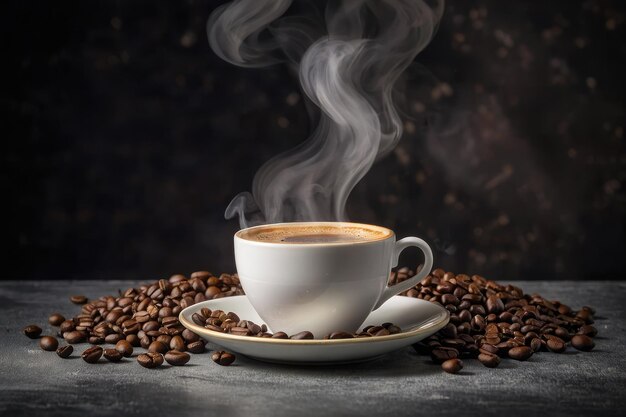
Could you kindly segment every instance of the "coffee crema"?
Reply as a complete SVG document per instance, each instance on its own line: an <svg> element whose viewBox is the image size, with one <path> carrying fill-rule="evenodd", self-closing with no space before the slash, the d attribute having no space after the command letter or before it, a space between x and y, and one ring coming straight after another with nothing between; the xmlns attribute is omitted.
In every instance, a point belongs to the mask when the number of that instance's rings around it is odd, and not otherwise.
<svg viewBox="0 0 626 417"><path fill-rule="evenodd" d="M286 223L288 224L261 226L244 230L237 233L240 238L253 241L270 243L301 244L358 243L380 240L390 237L393 233L389 230L381 227L348 223L339 223L335 224L321 223Z"/></svg>

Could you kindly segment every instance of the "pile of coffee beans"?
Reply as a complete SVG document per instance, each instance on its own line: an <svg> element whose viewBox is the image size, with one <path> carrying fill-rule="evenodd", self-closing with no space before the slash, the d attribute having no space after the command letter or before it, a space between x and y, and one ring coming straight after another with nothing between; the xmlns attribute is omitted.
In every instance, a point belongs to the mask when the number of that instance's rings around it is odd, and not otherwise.
<svg viewBox="0 0 626 417"><path fill-rule="evenodd" d="M292 335L288 335L284 332L280 331L273 333L269 332L265 324L259 325L250 320L241 320L237 314L233 312L225 312L221 310L211 310L207 308L202 308L199 313L193 313L192 318L194 323L207 329L220 333L226 333L235 335L266 338L299 340L314 339L314 335L309 331L302 331ZM363 338L367 337L384 336L401 332L400 328L392 323L384 323L379 326L366 326L360 333L351 333L343 331L336 331L325 336L324 339L330 340L337 339Z"/></svg>
<svg viewBox="0 0 626 417"><path fill-rule="evenodd" d="M90 302L84 295L71 295L70 302L82 306L80 314L68 319L57 313L52 313L48 319L49 324L58 328L56 336L46 335L40 337L43 331L41 327L34 325L27 326L22 330L26 336L32 339L39 339L40 348L47 351L55 351L60 358L69 358L75 349L70 345L87 342L92 345L80 354L86 363L98 363L102 357L111 362L118 362L133 355L133 347L142 347L149 352L137 356L137 362L147 368L155 368L166 362L174 366L185 365L191 359L187 352L196 354L205 352L205 341L193 332L184 328L178 319L178 314L186 307L205 300L244 294L237 275L223 274L218 277L206 271L193 272L190 277L178 274L149 284L119 292L117 296L104 296ZM116 348L106 349L100 348L101 344L113 344ZM66 344L60 347L57 337L62 339Z"/></svg>
<svg viewBox="0 0 626 417"><path fill-rule="evenodd" d="M580 351L590 351L596 346L593 339L597 334L593 318L595 312L590 306L575 310L558 301L551 301L538 294L526 294L515 285L502 285L477 275L456 274L436 268L417 285L402 294L440 304L450 312L450 323L434 335L414 345L415 351L428 355L448 373L458 373L464 367L461 359L476 358L486 367L496 368L504 357L524 362L540 350L558 353L566 351L569 345ZM68 319L57 313L50 314L48 324L59 327L56 335L67 344L60 346L57 337L43 334L42 328L36 325L28 325L22 330L27 337L38 340L43 350L56 352L59 357L68 359L73 353L72 344L87 342L92 345L80 354L86 363L98 363L102 357L111 362L118 362L133 355L133 348L142 347L148 351L137 356L137 362L145 368L156 368L166 362L174 366L185 365L190 359L189 353L204 353L206 342L179 322L178 315L184 308L205 300L244 294L237 275L223 274L217 277L207 271L197 271L187 277L179 274L136 288L130 288L114 296L106 296L90 301L83 295L70 296L70 302L82 306L80 314ZM306 330L290 336L283 332L270 333L265 325L241 319L235 313L203 308L191 318L196 324L215 331L245 336L300 340L313 339L314 335ZM377 326L368 326L358 333L337 331L325 336L325 340L384 336L401 332L400 328L390 322ZM236 358L231 352L217 351L210 356L214 362L223 366L231 365ZM401 268L390 277L391 284L403 281L416 274L408 268ZM101 344L113 344L114 348L101 349Z"/></svg>
<svg viewBox="0 0 626 417"><path fill-rule="evenodd" d="M402 294L440 304L450 312L450 322L444 329L414 346L418 352L430 355L433 361L441 364L446 372L457 373L463 366L451 360L462 358L477 358L485 367L496 368L504 357L524 362L535 353L542 351L564 353L569 343L573 348L583 351L592 350L595 345L593 338L598 334L593 324L594 309L586 306L577 311L558 301L551 301L538 294L525 294L523 290L513 285L502 285L477 275L456 274L439 269L435 269L417 285ZM391 279L392 283L400 282L416 274L407 268L401 268Z"/></svg>

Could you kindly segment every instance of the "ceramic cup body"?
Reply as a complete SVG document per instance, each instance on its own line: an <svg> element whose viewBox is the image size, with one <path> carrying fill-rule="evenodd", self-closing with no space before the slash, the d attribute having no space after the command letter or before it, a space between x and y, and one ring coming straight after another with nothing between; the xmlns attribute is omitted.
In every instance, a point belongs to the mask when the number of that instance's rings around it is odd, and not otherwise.
<svg viewBox="0 0 626 417"><path fill-rule="evenodd" d="M334 331L355 332L370 313L390 297L411 287L430 271L432 264L432 254L427 245L418 239L427 249L425 253L426 261L424 267L417 276L411 279L412 286L407 281L388 288L387 283L391 268L396 265L399 252L406 246L420 246L414 243L399 245L393 232L387 229L369 225L357 225L381 230L386 233L377 239L356 242L326 243L278 243L264 242L243 238L252 228L239 231L234 238L236 266L242 286L253 307L273 332L282 331L290 335L305 330L310 331L319 339ZM289 223L282 225L264 225L256 228L289 226L295 227L314 223ZM352 223L316 222L315 225L356 225Z"/></svg>

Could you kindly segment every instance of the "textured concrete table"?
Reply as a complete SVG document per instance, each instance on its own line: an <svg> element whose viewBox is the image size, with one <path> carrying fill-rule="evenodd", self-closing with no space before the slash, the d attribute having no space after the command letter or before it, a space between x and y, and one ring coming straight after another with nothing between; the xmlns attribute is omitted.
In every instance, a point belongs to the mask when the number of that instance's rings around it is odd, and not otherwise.
<svg viewBox="0 0 626 417"><path fill-rule="evenodd" d="M40 350L37 342L20 334L23 326L33 323L43 325L44 332L51 333L46 319L50 313L58 311L70 318L79 309L68 302L69 294L83 294L95 298L138 284L130 281L46 281L28 282L6 281L0 284L0 329L2 333L2 350L0 354L0 415L104 416L115 415L190 416L253 416L420 415L622 415L626 407L626 357L624 353L626 338L626 282L514 282L528 293L537 292L549 298L558 299L572 306L591 305L597 309L596 325L600 332L594 352L582 353L570 349L564 354L540 353L525 363L504 360L498 369L487 369L475 360L467 360L463 373L456 375L445 374L425 357L417 356L410 347L369 363L330 367L305 367L270 365L239 356L235 366L221 367L211 362L208 354L193 355L189 365L151 370L140 367L134 359L116 364L102 362L91 366L77 356L85 347L78 345L73 359L63 360L54 353Z"/></svg>

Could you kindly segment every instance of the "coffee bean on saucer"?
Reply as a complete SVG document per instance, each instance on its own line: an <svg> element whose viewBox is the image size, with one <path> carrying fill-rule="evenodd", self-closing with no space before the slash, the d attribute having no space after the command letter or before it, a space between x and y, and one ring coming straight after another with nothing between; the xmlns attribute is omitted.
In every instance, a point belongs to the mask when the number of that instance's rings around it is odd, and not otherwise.
<svg viewBox="0 0 626 417"><path fill-rule="evenodd" d="M149 352L138 355L137 362L142 366L149 369L158 367L163 364L164 359L162 354L157 352Z"/></svg>
<svg viewBox="0 0 626 417"><path fill-rule="evenodd" d="M444 371L448 373L455 374L459 372L463 367L463 363L461 360L454 358L456 359L450 359L443 362L441 366Z"/></svg>
<svg viewBox="0 0 626 417"><path fill-rule="evenodd" d="M70 345L63 345L65 346L60 346L56 351L57 355L62 358L68 358L73 352L73 347Z"/></svg>
<svg viewBox="0 0 626 417"><path fill-rule="evenodd" d="M235 360L236 359L235 355L225 351L214 351L216 352L212 353L211 358L214 362L222 366L228 366L232 364Z"/></svg>
<svg viewBox="0 0 626 417"><path fill-rule="evenodd" d="M41 335L42 331L42 330L39 326L35 325L28 325L23 329L23 333L28 337L32 339L36 339L37 338Z"/></svg>
<svg viewBox="0 0 626 417"><path fill-rule="evenodd" d="M186 353L175 350L169 350L164 356L165 360L171 365L176 366L181 366L186 364L190 359L190 355Z"/></svg>
<svg viewBox="0 0 626 417"><path fill-rule="evenodd" d="M82 304L86 304L88 300L84 295L74 295L70 297L70 300L72 303L81 305Z"/></svg>
<svg viewBox="0 0 626 417"><path fill-rule="evenodd" d="M590 351L596 346L592 338L583 334L577 334L571 338L571 343L574 348L581 351Z"/></svg>
<svg viewBox="0 0 626 417"><path fill-rule="evenodd" d="M115 344L115 349L124 357L131 357L133 352L133 346L126 340L120 340Z"/></svg>
<svg viewBox="0 0 626 417"><path fill-rule="evenodd" d="M312 333L308 331L303 331L296 334L290 336L289 338L293 340L297 340L314 339L314 337Z"/></svg>
<svg viewBox="0 0 626 417"><path fill-rule="evenodd" d="M81 355L82 359L86 362L92 364L94 364L98 362L103 353L103 348L99 346L92 346L84 351Z"/></svg>
<svg viewBox="0 0 626 417"><path fill-rule="evenodd" d="M119 362L123 357L122 353L120 352L116 349L113 348L109 348L104 350L103 355L108 361L113 362Z"/></svg>
<svg viewBox="0 0 626 417"><path fill-rule="evenodd" d="M46 351L55 351L58 347L58 342L56 338L51 336L42 336L39 343L41 348L42 349Z"/></svg>
<svg viewBox="0 0 626 417"><path fill-rule="evenodd" d="M346 332L334 332L327 336L327 339L350 339L355 337L351 334Z"/></svg>
<svg viewBox="0 0 626 417"><path fill-rule="evenodd" d="M528 359L532 356L533 352L533 351L530 347L526 346L519 346L511 348L508 352L508 356L513 359L520 361L524 361Z"/></svg>
<svg viewBox="0 0 626 417"><path fill-rule="evenodd" d="M479 361L486 367L490 368L494 368L498 366L501 362L500 358L496 355L487 353L480 353L478 357Z"/></svg>
<svg viewBox="0 0 626 417"><path fill-rule="evenodd" d="M271 338L282 339L289 339L289 336L285 333L281 331L274 333L271 337Z"/></svg>
<svg viewBox="0 0 626 417"><path fill-rule="evenodd" d="M65 321L65 319L62 315L58 313L53 313L55 314L50 315L48 320L50 325L54 326L58 326Z"/></svg>
<svg viewBox="0 0 626 417"><path fill-rule="evenodd" d="M203 341L199 340L194 342L187 344L187 351L191 353L196 354L204 353L205 351L205 345Z"/></svg>

